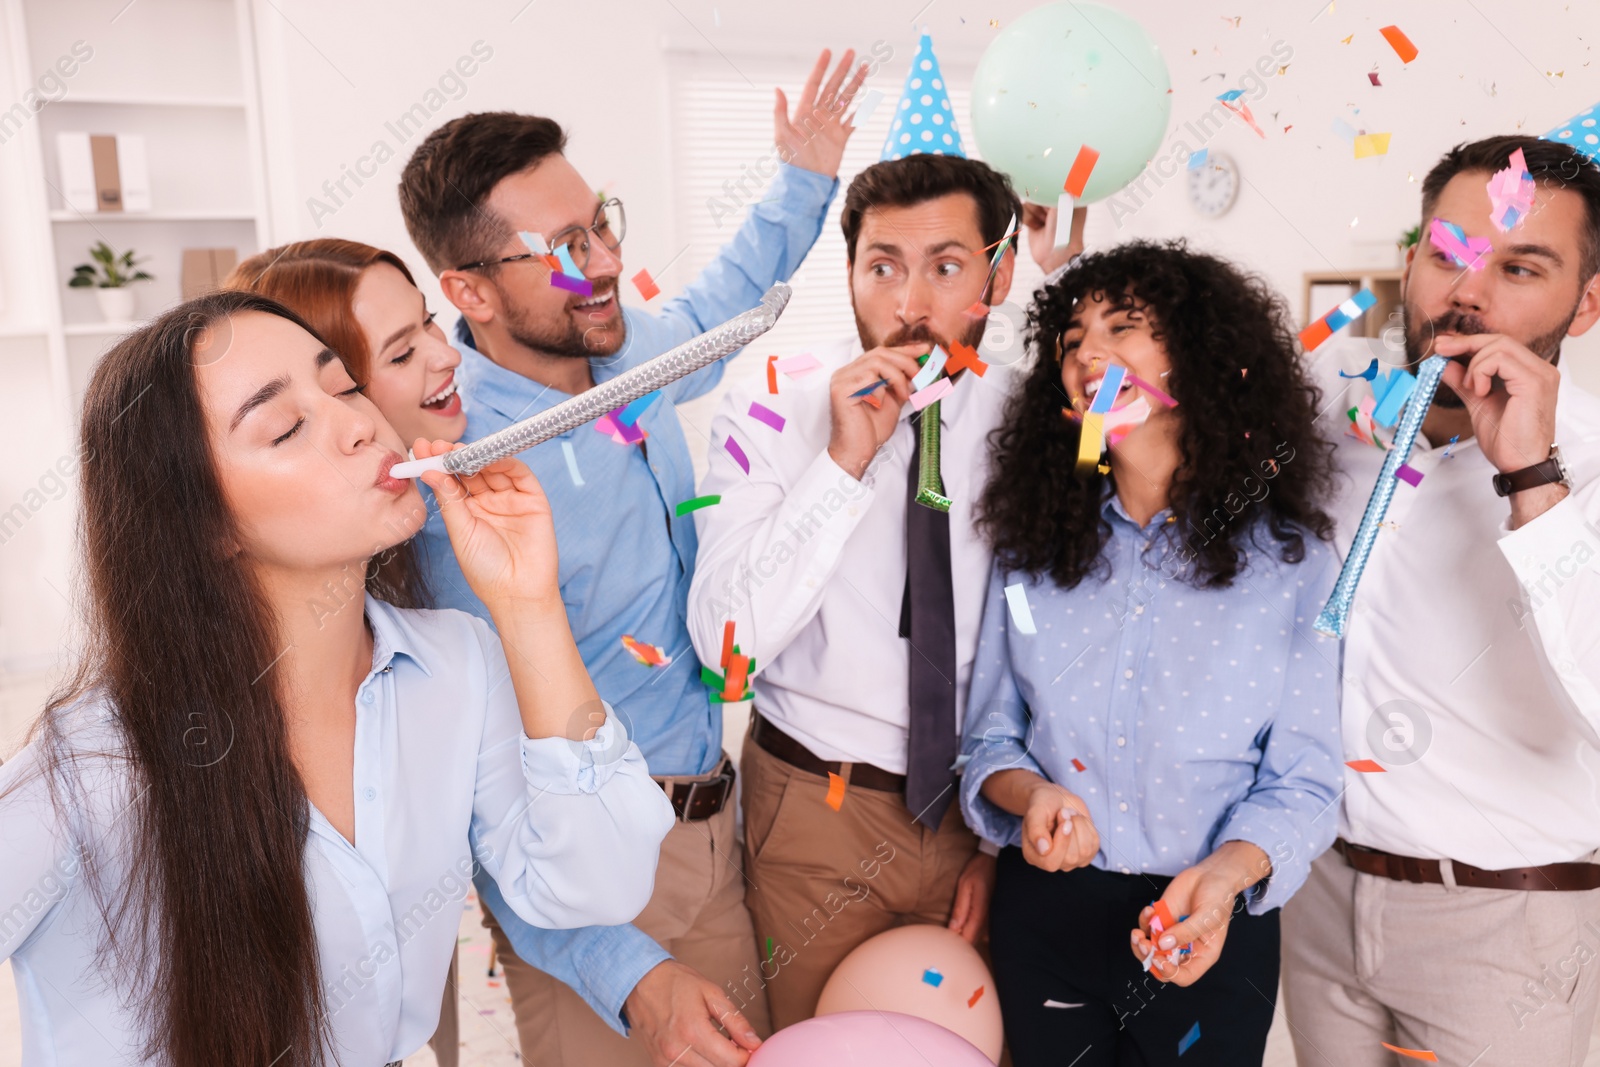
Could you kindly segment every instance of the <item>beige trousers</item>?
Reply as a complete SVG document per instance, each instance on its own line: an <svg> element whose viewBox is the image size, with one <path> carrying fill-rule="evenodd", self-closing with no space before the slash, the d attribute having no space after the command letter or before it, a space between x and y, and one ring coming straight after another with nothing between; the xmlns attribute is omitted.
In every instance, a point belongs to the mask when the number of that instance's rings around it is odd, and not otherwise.
<svg viewBox="0 0 1600 1067"><path fill-rule="evenodd" d="M764 751L746 736L740 763L748 880L745 895L762 954L761 969L743 982L734 998L767 996L776 1029L811 1017L826 981L838 963L862 942L893 927L913 922L943 924L949 921L959 874L978 848L978 839L963 823L957 802L950 805L937 833L914 822L901 794L847 786L839 812L827 806L828 779L800 770ZM765 949L768 937L774 944L770 960Z"/></svg>
<svg viewBox="0 0 1600 1067"><path fill-rule="evenodd" d="M458 991L459 947L453 952L442 1001L439 1022L435 1033L428 1043L434 1053L438 1067L457 1067L459 1060L459 995Z"/></svg>
<svg viewBox="0 0 1600 1067"><path fill-rule="evenodd" d="M1441 1063L1480 1067L1580 1067L1588 1049L1600 992L1600 890L1577 892L1504 890L1415 884L1355 872L1332 850L1316 860L1308 882L1285 907L1282 918L1282 985L1299 1067L1391 1067L1400 1061L1379 1042L1435 1052Z"/></svg>
<svg viewBox="0 0 1600 1067"><path fill-rule="evenodd" d="M756 945L745 903L740 845L735 834L735 807L730 801L718 815L703 821L675 823L662 845L654 894L634 925L653 938L678 961L693 968L726 991L757 963ZM644 1043L624 1038L610 1027L569 986L519 959L504 932L485 909L484 920L496 944L517 1024L523 1064L535 1067L650 1067ZM763 1039L772 1033L764 998L748 999L740 1010Z"/></svg>

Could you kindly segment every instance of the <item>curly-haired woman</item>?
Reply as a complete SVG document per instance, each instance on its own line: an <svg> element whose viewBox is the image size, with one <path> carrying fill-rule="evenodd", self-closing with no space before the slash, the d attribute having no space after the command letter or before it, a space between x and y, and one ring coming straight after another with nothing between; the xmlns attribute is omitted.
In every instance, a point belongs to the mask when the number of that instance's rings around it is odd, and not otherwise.
<svg viewBox="0 0 1600 1067"><path fill-rule="evenodd" d="M1180 243L1137 242L1091 255L1036 296L1028 331L1040 357L1010 405L979 514L997 553L969 698L962 800L969 824L1002 847L992 914L993 959L1008 1041L1017 1067L1072 1062L1079 1067L1128 1063L1260 1063L1273 1013L1279 957L1278 910L1333 838L1340 767L1337 645L1314 637L1310 625L1338 570L1320 500L1329 484L1330 456L1313 431L1318 399L1295 354L1285 309L1263 282ZM1078 463L1085 415L1102 382L1122 384L1104 416L1110 456Z"/></svg>

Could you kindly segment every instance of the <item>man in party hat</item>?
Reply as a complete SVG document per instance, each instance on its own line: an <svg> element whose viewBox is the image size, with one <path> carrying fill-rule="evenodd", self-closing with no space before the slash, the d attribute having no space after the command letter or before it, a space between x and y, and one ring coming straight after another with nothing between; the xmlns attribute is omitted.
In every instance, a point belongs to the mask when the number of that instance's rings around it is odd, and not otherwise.
<svg viewBox="0 0 1600 1067"><path fill-rule="evenodd" d="M1335 847L1316 860L1306 885L1283 910L1283 986L1299 1060L1376 1067L1396 1062L1383 1043L1449 1064L1582 1064L1600 1003L1600 822L1595 782L1600 753L1600 400L1576 382L1562 342L1600 321L1600 136L1592 108L1542 137L1500 136L1457 146L1444 155L1422 182L1422 240L1408 252L1402 283L1405 343L1386 353L1357 340L1308 345L1323 374L1324 415L1342 477L1330 505L1339 551L1359 561L1360 523L1388 448L1405 447L1396 418L1420 360L1434 354L1450 359L1371 547L1353 601L1329 605L1344 622L1342 721L1348 761ZM1374 357L1391 364L1380 383L1369 378Z"/></svg>
<svg viewBox="0 0 1600 1067"><path fill-rule="evenodd" d="M975 943L984 930L994 867L955 806L956 754L991 558L972 516L986 473L986 435L999 424L1014 359L983 346L988 307L1004 300L1011 286L1020 203L1004 175L965 156L938 61L922 36L881 159L851 182L841 216L858 338L781 360L752 388L730 392L713 421L711 467L700 492L722 496L719 507L698 511L700 550L690 597L689 628L703 663L755 662L754 711L741 762L747 857L747 896L764 962L729 992L737 1000L768 992L775 1027L809 1018L834 967L862 941L905 922L947 924ZM1081 238L1058 249L1037 241L1046 269L1064 265L1081 246Z"/></svg>

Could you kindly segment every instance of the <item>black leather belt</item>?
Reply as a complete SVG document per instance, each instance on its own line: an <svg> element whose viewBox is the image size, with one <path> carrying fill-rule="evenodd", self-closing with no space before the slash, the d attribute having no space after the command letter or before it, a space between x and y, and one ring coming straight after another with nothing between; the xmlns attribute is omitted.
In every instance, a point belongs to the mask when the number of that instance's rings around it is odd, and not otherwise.
<svg viewBox="0 0 1600 1067"><path fill-rule="evenodd" d="M679 821L701 821L719 814L732 796L737 773L731 761L724 755L722 763L713 774L686 779L679 777L659 777L653 778L666 792Z"/></svg>
<svg viewBox="0 0 1600 1067"><path fill-rule="evenodd" d="M904 793L906 776L887 771L867 763L844 763L836 761L823 761L802 744L787 735L758 712L752 710L751 736L757 745L771 755L803 771L823 777L831 772L846 777L850 785L881 791Z"/></svg>
<svg viewBox="0 0 1600 1067"><path fill-rule="evenodd" d="M1600 888L1600 865L1586 862L1555 863L1543 866L1500 870L1485 870L1452 860L1452 871L1456 885L1469 887L1529 891L1586 891ZM1444 884L1440 861L1397 855L1350 843L1340 838L1335 841L1333 848L1343 856L1348 866L1362 873L1422 884Z"/></svg>

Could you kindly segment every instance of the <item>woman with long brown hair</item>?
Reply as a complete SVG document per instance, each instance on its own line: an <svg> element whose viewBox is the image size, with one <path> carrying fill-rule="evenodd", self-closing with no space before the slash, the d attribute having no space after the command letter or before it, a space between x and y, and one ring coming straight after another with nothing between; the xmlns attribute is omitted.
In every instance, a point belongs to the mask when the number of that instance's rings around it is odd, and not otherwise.
<svg viewBox="0 0 1600 1067"><path fill-rule="evenodd" d="M499 635L465 613L416 611L407 543L425 517L416 487L387 473L405 448L333 352L288 309L259 295L226 291L179 306L117 344L95 370L82 413L83 523L89 642L77 674L49 703L27 748L0 769L0 959L11 958L17 976L26 1064L383 1065L415 1051L432 1031L467 883L480 863L527 921L553 927L626 922L646 903L671 808L583 670L557 589L554 533L544 495L523 463L506 460L463 482L429 477L465 576L492 613ZM449 447L419 441L419 456Z"/></svg>

